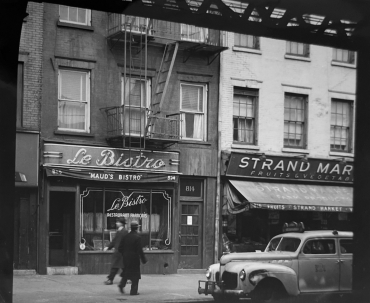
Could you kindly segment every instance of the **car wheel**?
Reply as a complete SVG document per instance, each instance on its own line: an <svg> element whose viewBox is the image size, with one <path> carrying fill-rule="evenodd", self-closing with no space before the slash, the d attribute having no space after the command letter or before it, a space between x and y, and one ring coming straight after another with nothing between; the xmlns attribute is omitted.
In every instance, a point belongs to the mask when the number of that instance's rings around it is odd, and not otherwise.
<svg viewBox="0 0 370 303"><path fill-rule="evenodd" d="M272 281L267 281L258 286L251 297L252 297L252 302L255 303L266 303L275 302L283 297L284 297L285 291L284 287L278 281L274 281L270 280Z"/></svg>

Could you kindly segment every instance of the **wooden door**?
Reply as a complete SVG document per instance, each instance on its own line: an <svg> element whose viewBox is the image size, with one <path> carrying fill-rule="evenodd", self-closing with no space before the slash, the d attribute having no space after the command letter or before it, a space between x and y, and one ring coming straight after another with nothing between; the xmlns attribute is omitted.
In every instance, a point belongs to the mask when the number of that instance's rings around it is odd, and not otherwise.
<svg viewBox="0 0 370 303"><path fill-rule="evenodd" d="M202 268L202 204L194 202L180 202L180 222L179 235L180 255L178 268L183 269L198 269Z"/></svg>

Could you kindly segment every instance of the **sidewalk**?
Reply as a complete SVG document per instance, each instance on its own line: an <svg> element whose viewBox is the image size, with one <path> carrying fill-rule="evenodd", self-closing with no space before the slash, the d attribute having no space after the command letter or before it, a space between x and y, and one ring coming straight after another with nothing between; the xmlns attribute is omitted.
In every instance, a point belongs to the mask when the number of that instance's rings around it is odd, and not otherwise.
<svg viewBox="0 0 370 303"><path fill-rule="evenodd" d="M113 285L104 285L103 283L106 279L106 275L36 275L14 276L13 285L13 303L39 303L43 302L54 303L58 302L79 303L144 302L174 302L178 303L187 302L206 302L213 301L212 296L199 295L197 291L198 285L198 280L205 280L205 274L170 274L168 275L142 275L139 285L139 296L130 296L129 292L131 285L129 284L125 287L126 294L120 294L118 288L119 276L116 276Z"/></svg>

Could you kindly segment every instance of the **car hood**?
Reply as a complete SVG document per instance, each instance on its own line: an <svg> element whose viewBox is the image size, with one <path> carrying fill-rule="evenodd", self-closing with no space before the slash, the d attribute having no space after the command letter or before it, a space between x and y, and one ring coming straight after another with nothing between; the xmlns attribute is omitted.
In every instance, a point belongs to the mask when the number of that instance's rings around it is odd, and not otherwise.
<svg viewBox="0 0 370 303"><path fill-rule="evenodd" d="M279 251L276 251L272 252L262 252L258 253L254 252L246 253L232 253L225 255L222 256L220 260L220 265L224 265L230 262L239 261L248 261L255 262L253 261L261 262L275 260L291 260L296 258L297 257L297 253L293 252Z"/></svg>

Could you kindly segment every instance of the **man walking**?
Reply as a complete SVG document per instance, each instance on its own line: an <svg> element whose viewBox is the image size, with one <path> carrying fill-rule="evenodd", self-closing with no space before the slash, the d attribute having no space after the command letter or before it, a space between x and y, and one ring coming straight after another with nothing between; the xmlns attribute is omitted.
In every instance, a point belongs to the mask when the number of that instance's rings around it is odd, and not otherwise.
<svg viewBox="0 0 370 303"><path fill-rule="evenodd" d="M140 235L138 233L138 229L139 225L137 221L131 221L131 232L124 237L122 239L119 245L118 250L123 256L124 269L121 274L122 278L118 286L121 293L124 293L124 288L129 278L131 281L131 286L130 295L138 295L138 289L139 279L141 279L140 266L140 259L144 265L147 261L142 248Z"/></svg>
<svg viewBox="0 0 370 303"><path fill-rule="evenodd" d="M118 248L121 241L124 236L128 234L128 232L125 228L126 221L124 217L122 217L117 219L116 223L117 229L116 235L114 238L107 247L104 248L104 251L114 248L114 251L112 257L112 263L110 272L108 276L107 277L107 281L103 282L107 285L112 285L113 283L114 278L118 272L118 271L121 267L122 271L124 266L123 262L122 255L119 251Z"/></svg>

